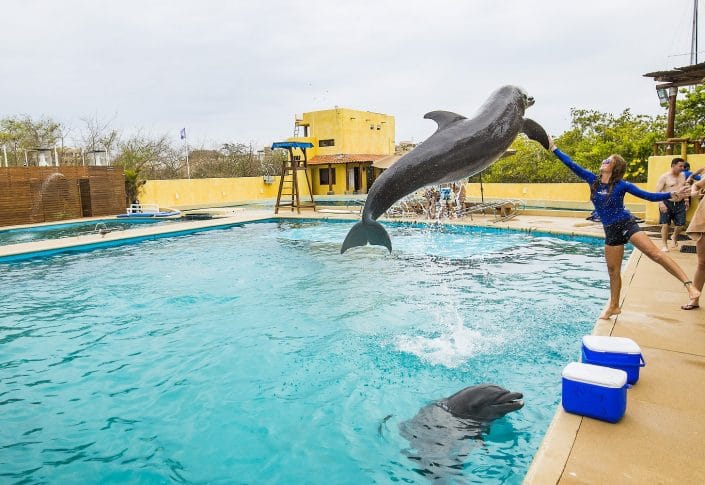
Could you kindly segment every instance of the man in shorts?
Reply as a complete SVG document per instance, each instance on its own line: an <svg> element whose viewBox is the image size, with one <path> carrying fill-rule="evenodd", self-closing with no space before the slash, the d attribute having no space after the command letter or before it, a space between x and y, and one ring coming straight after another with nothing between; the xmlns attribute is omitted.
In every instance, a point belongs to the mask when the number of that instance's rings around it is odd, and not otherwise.
<svg viewBox="0 0 705 485"><path fill-rule="evenodd" d="M670 225L673 221L675 227L672 239L674 247L678 247L678 237L684 228L686 220L686 212L688 208L688 199L676 202L669 200L659 202L660 218L662 242L663 246L661 251L669 252L668 242ZM656 186L656 192L680 192L685 186L685 177L683 173L685 162L682 158L677 157L672 160L671 165L671 169L660 177Z"/></svg>

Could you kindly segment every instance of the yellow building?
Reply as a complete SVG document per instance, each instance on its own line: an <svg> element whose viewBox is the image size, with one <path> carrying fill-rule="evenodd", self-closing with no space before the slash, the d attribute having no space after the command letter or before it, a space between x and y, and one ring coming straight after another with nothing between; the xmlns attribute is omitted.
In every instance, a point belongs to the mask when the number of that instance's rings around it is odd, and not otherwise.
<svg viewBox="0 0 705 485"><path fill-rule="evenodd" d="M395 121L393 116L383 114L337 107L333 109L305 113L295 121L296 135L287 141L310 142L314 146L307 151L309 170L314 194L321 195L366 193L380 171L372 167L373 162L395 154Z"/></svg>

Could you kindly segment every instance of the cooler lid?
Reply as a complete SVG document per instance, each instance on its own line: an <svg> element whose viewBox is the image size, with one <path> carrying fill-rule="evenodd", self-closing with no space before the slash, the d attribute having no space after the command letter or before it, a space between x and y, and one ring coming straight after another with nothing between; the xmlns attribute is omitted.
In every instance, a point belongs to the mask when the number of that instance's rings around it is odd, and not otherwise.
<svg viewBox="0 0 705 485"><path fill-rule="evenodd" d="M625 386L627 382L627 373L623 370L583 363L572 362L565 367L562 373L563 377L573 381L613 388L621 388Z"/></svg>
<svg viewBox="0 0 705 485"><path fill-rule="evenodd" d="M631 339L623 337L602 336L588 335L582 338L582 342L585 347L592 351L628 354L641 354L641 350L638 344Z"/></svg>

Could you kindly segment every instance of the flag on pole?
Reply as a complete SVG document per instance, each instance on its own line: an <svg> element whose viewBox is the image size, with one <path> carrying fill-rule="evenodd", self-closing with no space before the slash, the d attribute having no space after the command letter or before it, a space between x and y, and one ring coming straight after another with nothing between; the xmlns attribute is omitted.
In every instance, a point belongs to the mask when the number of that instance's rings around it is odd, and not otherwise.
<svg viewBox="0 0 705 485"><path fill-rule="evenodd" d="M182 140L186 139L186 131L185 127L180 130L180 139Z"/></svg>

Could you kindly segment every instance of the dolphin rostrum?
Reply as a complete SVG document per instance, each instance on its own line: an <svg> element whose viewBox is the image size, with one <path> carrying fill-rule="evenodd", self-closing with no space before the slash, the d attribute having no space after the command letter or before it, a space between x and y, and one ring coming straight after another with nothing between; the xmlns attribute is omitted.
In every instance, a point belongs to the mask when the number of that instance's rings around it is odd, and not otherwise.
<svg viewBox="0 0 705 485"><path fill-rule="evenodd" d="M411 419L399 424L400 433L409 443L412 448L403 453L419 467L414 470L430 479L440 479L462 474L464 461L489 429L490 422L523 407L523 395L492 384L484 384L466 388L448 398L434 402L424 407Z"/></svg>
<svg viewBox="0 0 705 485"><path fill-rule="evenodd" d="M497 89L481 107L475 117L470 119L458 114L446 111L433 111L426 114L423 118L435 120L438 125L437 131L425 141L399 159L394 165L377 178L370 188L362 214L362 220L353 226L347 235L341 248L341 253L352 247L369 244L386 246L391 253L392 246L390 238L383 226L375 220L398 200L426 186L456 181L481 172L501 157L522 130L532 139L538 141L548 149L548 138L543 128L535 122L524 117L524 111L535 102L522 88L509 85Z"/></svg>

